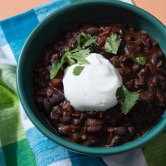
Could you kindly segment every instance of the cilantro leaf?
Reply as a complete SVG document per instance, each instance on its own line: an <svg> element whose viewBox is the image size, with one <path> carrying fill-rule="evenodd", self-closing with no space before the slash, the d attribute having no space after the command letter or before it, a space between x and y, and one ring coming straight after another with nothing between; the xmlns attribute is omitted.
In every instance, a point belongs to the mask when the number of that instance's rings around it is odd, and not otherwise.
<svg viewBox="0 0 166 166"><path fill-rule="evenodd" d="M122 39L121 39L120 35L115 34L111 34L108 38L107 36L106 42L104 46L105 51L109 53L116 54L117 54L119 46L120 46L120 43Z"/></svg>
<svg viewBox="0 0 166 166"><path fill-rule="evenodd" d="M64 56L60 59L62 60L55 60L55 61L52 65L52 67L50 71L50 79L52 79L56 76L60 69L64 61L65 56Z"/></svg>
<svg viewBox="0 0 166 166"><path fill-rule="evenodd" d="M66 53L69 54L79 52L82 48L78 46L78 47L73 50L66 52L65 55Z"/></svg>
<svg viewBox="0 0 166 166"><path fill-rule="evenodd" d="M89 64L89 62L85 59L88 55L89 57L90 52L92 52L97 45L96 44L96 39L95 37L90 35L83 32L81 32L81 36L77 38L77 48L76 48L72 50L70 49L72 48L68 47L65 50L65 52L61 59L62 60L57 60L53 63L52 68L50 71L50 78L53 79L58 73L61 67L65 62L70 66L77 63L81 65L84 64Z"/></svg>
<svg viewBox="0 0 166 166"><path fill-rule="evenodd" d="M147 61L147 57L146 56L142 56L135 58L131 56L129 58L132 60L136 63L143 66L145 65Z"/></svg>
<svg viewBox="0 0 166 166"><path fill-rule="evenodd" d="M126 115L133 107L136 103L139 98L139 93L135 92L129 92L125 86L123 84L122 86L118 88L116 92L116 96L118 101L121 105L122 114L123 113Z"/></svg>
<svg viewBox="0 0 166 166"><path fill-rule="evenodd" d="M73 70L73 74L76 76L80 75L82 71L84 68L84 66L76 66Z"/></svg>
<svg viewBox="0 0 166 166"><path fill-rule="evenodd" d="M66 60L68 64L68 65L72 65L76 63L81 64L88 64L89 63L85 58L90 54L90 50L88 49L83 49L85 50L81 50L76 52L72 52L72 51L65 54L66 56Z"/></svg>
<svg viewBox="0 0 166 166"><path fill-rule="evenodd" d="M68 65L70 66L76 63L76 60L69 56L66 56L65 59Z"/></svg>
<svg viewBox="0 0 166 166"><path fill-rule="evenodd" d="M83 49L79 51L74 54L73 56L77 56L81 58L86 58L88 55L89 57L90 51L89 49Z"/></svg>
<svg viewBox="0 0 166 166"><path fill-rule="evenodd" d="M81 35L87 40L89 40L92 36L89 34L87 34L82 31L81 30Z"/></svg>
<svg viewBox="0 0 166 166"><path fill-rule="evenodd" d="M96 40L95 36L91 36L90 34L87 34L83 32L81 32L82 37L78 40L77 39L78 45L78 46L82 45L82 48L86 48L89 47L89 49L93 51L94 48L95 50L96 46Z"/></svg>
<svg viewBox="0 0 166 166"><path fill-rule="evenodd" d="M92 38L88 40L84 43L83 47L87 47L93 45L96 41L96 40L93 36Z"/></svg>

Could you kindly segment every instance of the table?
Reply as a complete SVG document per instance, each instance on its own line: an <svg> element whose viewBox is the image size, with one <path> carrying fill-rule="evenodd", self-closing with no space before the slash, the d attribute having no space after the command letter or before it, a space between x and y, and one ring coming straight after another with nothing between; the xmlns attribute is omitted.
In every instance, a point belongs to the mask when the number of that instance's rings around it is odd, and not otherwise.
<svg viewBox="0 0 166 166"><path fill-rule="evenodd" d="M24 1L20 0L0 0L0 20L2 20L4 19L15 15L26 11L37 6L45 3L50 1L52 0L28 0ZM139 7L144 9L149 12L155 16L166 25L166 11L165 13L166 5L166 0L158 0L160 1L152 0L133 0L133 1L137 7L138 5Z"/></svg>

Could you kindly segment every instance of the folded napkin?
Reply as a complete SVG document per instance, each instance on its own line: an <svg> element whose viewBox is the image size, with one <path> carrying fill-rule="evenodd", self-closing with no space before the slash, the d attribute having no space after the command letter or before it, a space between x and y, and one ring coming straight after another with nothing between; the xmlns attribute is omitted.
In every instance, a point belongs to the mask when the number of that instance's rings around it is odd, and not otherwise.
<svg viewBox="0 0 166 166"><path fill-rule="evenodd" d="M55 166L107 166L144 166L148 165L153 166L166 166L166 134L163 134L142 149L137 149L120 154L104 157L95 157L78 154L71 152L51 141L36 129L26 115L19 101L16 90L16 66L21 49L26 39L35 26L48 15L54 11L62 7L80 0L55 0L17 16L1 21L0 22L0 166L25 166L23 165L32 166L48 166L46 165ZM122 0L124 1L132 4L131 0Z"/></svg>

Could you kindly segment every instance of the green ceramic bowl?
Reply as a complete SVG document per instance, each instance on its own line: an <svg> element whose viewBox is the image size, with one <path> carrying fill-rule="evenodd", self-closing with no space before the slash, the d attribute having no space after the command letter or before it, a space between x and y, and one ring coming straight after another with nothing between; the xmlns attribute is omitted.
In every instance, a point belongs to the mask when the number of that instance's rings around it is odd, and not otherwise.
<svg viewBox="0 0 166 166"><path fill-rule="evenodd" d="M54 36L60 31L62 26L74 21L78 21L88 23L108 21L112 21L122 23L128 22L134 25L143 30L147 31L159 44L166 56L166 30L163 24L151 15L137 7L124 3L116 1L106 0L98 1L100 0L93 0L74 4L57 11L50 15L36 27L27 40L22 50L18 64L17 73L17 83L19 96L24 109L25 109L26 113L34 125L46 136L51 140L60 145L70 150L80 153L91 155L108 155L122 152L143 146L145 144L161 133L166 127L166 113L154 127L141 137L138 139L129 143L114 147L107 148L91 147L82 146L68 141L55 133L53 130L46 122L39 112L34 102L32 94L32 71L34 66L38 59L41 52L43 46Z"/></svg>

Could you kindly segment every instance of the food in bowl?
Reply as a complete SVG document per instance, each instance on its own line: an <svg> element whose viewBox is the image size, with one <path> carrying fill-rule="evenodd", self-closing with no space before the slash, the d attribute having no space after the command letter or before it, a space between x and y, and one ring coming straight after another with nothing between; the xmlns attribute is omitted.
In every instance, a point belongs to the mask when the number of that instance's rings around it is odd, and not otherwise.
<svg viewBox="0 0 166 166"><path fill-rule="evenodd" d="M71 141L85 146L106 147L111 147L124 144L138 138L155 125L162 115L166 106L166 59L157 42L149 35L144 31L139 30L135 27L129 24L106 23L90 24L85 24L75 23L63 28L62 32L43 48L43 52L34 68L33 75L33 79L34 99L40 111L53 129L63 137Z"/></svg>

